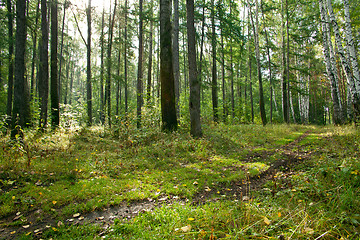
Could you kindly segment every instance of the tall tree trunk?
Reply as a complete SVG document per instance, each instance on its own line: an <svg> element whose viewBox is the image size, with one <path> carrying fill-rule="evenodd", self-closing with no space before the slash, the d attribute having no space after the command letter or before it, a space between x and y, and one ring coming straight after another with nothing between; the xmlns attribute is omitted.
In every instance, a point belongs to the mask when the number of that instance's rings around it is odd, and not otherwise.
<svg viewBox="0 0 360 240"><path fill-rule="evenodd" d="M161 102L162 122L162 126L163 130L168 131L172 131L177 129L176 103L175 100L174 77L172 59L171 38L171 9L170 0L160 0L160 45L161 49L160 58L160 70L161 92Z"/></svg>
<svg viewBox="0 0 360 240"><path fill-rule="evenodd" d="M339 96L338 92L337 77L337 73L335 73L335 60L330 58L334 58L332 52L331 54L332 48L330 45L331 43L329 38L330 34L330 30L328 26L329 25L327 19L326 14L325 4L324 6L323 0L319 0L320 13L322 25L322 33L324 53L327 73L330 81L333 104L333 119L335 124L341 124L342 122L341 114L342 114Z"/></svg>
<svg viewBox="0 0 360 240"><path fill-rule="evenodd" d="M88 117L87 122L88 126L92 126L92 94L91 75L91 0L88 0L87 19L88 29L87 45L86 43L87 51L87 78L86 82L87 96L87 113ZM65 10L64 13L65 15ZM61 69L61 64L60 67Z"/></svg>
<svg viewBox="0 0 360 240"><path fill-rule="evenodd" d="M139 0L139 48L138 63L137 84L137 128L141 128L141 111L143 103L143 86L142 79L143 71L142 73L143 55L143 0Z"/></svg>
<svg viewBox="0 0 360 240"><path fill-rule="evenodd" d="M174 9L173 26L174 26L173 31L173 61L175 88L176 106L177 116L179 119L180 115L180 76L179 55L179 0L173 0Z"/></svg>
<svg viewBox="0 0 360 240"><path fill-rule="evenodd" d="M39 125L40 129L44 129L47 124L48 101L49 83L49 76L48 53L48 39L49 35L47 13L47 0L41 0L41 32L42 32L40 48L39 76L39 83L38 90L39 88L40 108L40 118Z"/></svg>
<svg viewBox="0 0 360 240"><path fill-rule="evenodd" d="M284 4L282 0L281 5L282 9L281 9L282 33L282 61L283 65L282 74L282 100L283 116L284 122L289 123L289 113L288 94L287 87L288 89L287 82L287 77L286 79L287 73L287 66L285 48L286 44L285 39L285 28L284 11Z"/></svg>
<svg viewBox="0 0 360 240"><path fill-rule="evenodd" d="M258 13L258 0L255 0L256 5L255 14L255 26L253 22L254 29L254 33L255 45L256 52L257 70L258 74L259 90L259 100L260 114L263 126L265 126L267 123L265 108L264 98L263 93L262 76L260 58L259 36L259 32Z"/></svg>
<svg viewBox="0 0 360 240"><path fill-rule="evenodd" d="M205 29L205 0L203 2L202 21L201 34L200 51L200 57L198 66L199 70L198 71L198 77L201 85L202 81L202 73L203 57L204 53L203 52L204 45ZM202 93L203 98L204 100L204 97L203 88L200 88Z"/></svg>
<svg viewBox="0 0 360 240"><path fill-rule="evenodd" d="M151 95L152 77L152 70L153 46L153 19L150 20L150 24L149 43L149 50L148 63L148 67L147 86L147 103L149 107L151 104ZM151 17L153 17L153 11L152 0L151 3Z"/></svg>
<svg viewBox="0 0 360 240"><path fill-rule="evenodd" d="M51 89L50 87L51 95L51 122L53 128L58 128L60 121L59 91L58 84L58 59L57 57L58 53L57 49L58 45L58 13L57 0L52 0L51 3L51 69L50 73Z"/></svg>
<svg viewBox="0 0 360 240"><path fill-rule="evenodd" d="M125 112L127 118L128 106L128 87L127 68L127 61L128 61L127 57L128 39L127 29L128 9L128 0L125 0L125 17L124 36L124 42L125 40L124 47L124 88L125 100L124 98L125 106Z"/></svg>
<svg viewBox="0 0 360 240"><path fill-rule="evenodd" d="M100 59L101 57L100 70L100 120L102 125L106 124L105 123L105 117L104 108L105 104L104 91L104 20L105 8L103 8L101 24L100 46L101 50Z"/></svg>
<svg viewBox="0 0 360 240"><path fill-rule="evenodd" d="M252 67L251 50L251 46L249 41L248 43L248 59L249 69L248 76L249 86L249 90L251 105L251 122L254 123L254 112L253 99L252 82ZM249 38L251 37L250 34L250 26L251 24L250 17L252 13L251 12L249 7L248 12L248 32ZM246 91L245 93L245 102L246 100ZM254 37L255 39L255 36Z"/></svg>
<svg viewBox="0 0 360 240"><path fill-rule="evenodd" d="M226 122L227 112L226 95L226 85L225 80L226 82L225 75L225 57L224 42L223 37L224 39L223 32L221 29L221 62L222 80L222 91L223 109L223 122ZM222 29L222 26L219 27Z"/></svg>
<svg viewBox="0 0 360 240"><path fill-rule="evenodd" d="M68 6L68 2L65 0L63 7L64 8L63 15L62 23L61 34L60 51L60 56L58 76L58 80L59 96L60 101L61 99L61 76L62 68L63 50L64 32L65 23L66 9Z"/></svg>
<svg viewBox="0 0 360 240"><path fill-rule="evenodd" d="M116 110L115 115L119 115L120 99L121 95L120 94L120 88L121 90L120 83L120 78L121 60L121 45L119 44L117 65L116 86ZM119 30L118 36L120 40L121 38L121 25L119 22Z"/></svg>
<svg viewBox="0 0 360 240"><path fill-rule="evenodd" d="M201 128L200 115L201 117L200 110L200 83L197 72L196 53L196 40L195 42L196 33L194 25L194 0L186 0L187 16L187 24L188 46L188 55L189 69L190 91L190 99L189 104L191 125L190 132L193 137L201 137L202 133Z"/></svg>
<svg viewBox="0 0 360 240"><path fill-rule="evenodd" d="M32 57L31 70L31 74L30 93L30 97L32 98L34 94L35 78L35 66L37 55L37 48L36 50L37 44L37 35L38 23L39 15L40 7L39 9L40 1L41 0L38 0L37 5L36 12L35 27L33 35L33 48Z"/></svg>
<svg viewBox="0 0 360 240"><path fill-rule="evenodd" d="M211 3L211 14L212 34L212 85L211 83L212 91L212 95L213 115L213 119L216 123L217 122L219 121L218 112L218 95L217 76L216 57L216 50L217 44L215 28L215 10L214 1L216 0L212 0Z"/></svg>
<svg viewBox="0 0 360 240"><path fill-rule="evenodd" d="M286 52L286 73L287 91L287 101L288 111L287 109L288 117L288 122L290 122L290 111L292 107L291 100L290 81L290 48L289 29L289 13L288 0L285 1L286 17L286 35L287 39L286 44L287 49Z"/></svg>
<svg viewBox="0 0 360 240"><path fill-rule="evenodd" d="M112 50L112 46L113 30L115 17L117 4L117 0L115 0L113 13L112 16L110 11L109 20L109 27L110 25L109 32L108 46L107 59L107 76L105 90L105 102L107 102L107 109L108 121L110 128L111 126L111 68L112 64L111 59Z"/></svg>
<svg viewBox="0 0 360 240"><path fill-rule="evenodd" d="M9 128L11 125L13 101L13 94L14 72L14 62L13 58L14 52L14 38L13 29L14 13L13 13L11 0L7 0L6 4L7 4L8 29L8 79L7 100L7 108L6 112L7 118L7 124Z"/></svg>
<svg viewBox="0 0 360 240"><path fill-rule="evenodd" d="M29 116L27 115L29 110L26 108L31 106L27 102L29 101L28 96L27 90L29 90L27 84L25 77L25 60L26 38L26 18L25 14L26 10L26 0L18 0L16 3L16 25L15 48L15 67L14 90L14 94L12 125L11 137L15 138L18 133L22 138L22 131L18 127L24 128L29 122Z"/></svg>

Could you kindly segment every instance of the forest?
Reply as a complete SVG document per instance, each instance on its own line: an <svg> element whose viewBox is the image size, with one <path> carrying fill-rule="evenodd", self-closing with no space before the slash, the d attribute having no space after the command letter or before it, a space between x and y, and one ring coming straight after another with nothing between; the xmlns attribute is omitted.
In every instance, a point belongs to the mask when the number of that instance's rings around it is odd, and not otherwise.
<svg viewBox="0 0 360 240"><path fill-rule="evenodd" d="M0 7L0 113L0 239L360 239L360 134L358 126L360 122L360 7L357 1L341 0L159 0L0 0Z"/></svg>

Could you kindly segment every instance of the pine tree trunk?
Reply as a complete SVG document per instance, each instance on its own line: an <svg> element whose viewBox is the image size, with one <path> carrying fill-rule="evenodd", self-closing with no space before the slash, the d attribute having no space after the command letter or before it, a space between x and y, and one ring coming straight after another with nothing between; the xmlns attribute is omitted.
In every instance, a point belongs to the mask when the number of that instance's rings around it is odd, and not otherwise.
<svg viewBox="0 0 360 240"><path fill-rule="evenodd" d="M255 21L255 25L252 19L254 32L255 46L256 53L257 69L258 74L259 90L259 99L260 115L262 122L262 123L264 127L267 123L265 108L264 98L263 93L262 76L260 58L259 36L259 31L258 14L258 1L256 0ZM251 19L252 17L252 15L251 14Z"/></svg>
<svg viewBox="0 0 360 240"><path fill-rule="evenodd" d="M25 14L26 10L26 0L18 0L16 3L16 26L15 49L15 67L14 90L14 94L12 125L11 137L15 138L18 133L22 138L22 131L17 127L19 126L22 128L26 127L29 123L29 112L28 106L30 108L27 90L29 90L27 84L25 77L25 62L26 40L26 18Z"/></svg>
<svg viewBox="0 0 360 240"><path fill-rule="evenodd" d="M104 92L104 19L105 9L103 8L101 24L100 46L101 50L100 59L101 63L100 64L100 118L101 124L105 124L105 118L104 107L105 103Z"/></svg>
<svg viewBox="0 0 360 240"><path fill-rule="evenodd" d="M58 9L56 0L52 0L50 4L51 4L51 61L51 66L50 77L51 85L50 89L51 99L51 118L52 128L58 128L60 121L59 91L58 84L58 53L57 49L58 45Z"/></svg>
<svg viewBox="0 0 360 240"><path fill-rule="evenodd" d="M35 81L35 65L37 57L37 48L36 50L37 44L37 35L38 23L39 15L40 7L39 9L40 1L41 0L38 0L37 5L36 12L35 27L33 35L33 49L32 56L31 71L31 75L30 94L31 99L35 93L34 91Z"/></svg>
<svg viewBox="0 0 360 240"><path fill-rule="evenodd" d="M141 111L143 103L143 93L142 84L143 86L142 79L142 74L143 54L143 9L143 0L139 0L139 48L138 63L137 84L137 128L141 128Z"/></svg>
<svg viewBox="0 0 360 240"><path fill-rule="evenodd" d="M215 10L214 1L216 0L212 0L211 3L211 14L212 34L212 85L211 83L212 91L212 96L213 114L213 118L214 122L218 122L219 121L218 112L218 95L217 76L216 56L216 50L217 44L215 28Z"/></svg>
<svg viewBox="0 0 360 240"><path fill-rule="evenodd" d="M65 20L67 4L66 0L63 6L64 9L63 14L62 24L61 33L60 51L60 57L59 55L60 60L59 62L58 79L59 96L59 100L61 101L61 97L62 95L61 90L62 92L61 85L61 80L62 66L63 52L63 48L64 34Z"/></svg>
<svg viewBox="0 0 360 240"><path fill-rule="evenodd" d="M171 47L172 43L171 34L171 9L170 0L160 0L160 46L161 50L160 55L160 71L161 93L161 102L162 124L162 129L165 131L172 131L177 129L176 103L175 98L175 92L174 79L172 51Z"/></svg>
<svg viewBox="0 0 360 240"><path fill-rule="evenodd" d="M86 47L87 47L87 78L86 82L87 96L87 113L88 117L87 122L88 126L92 126L92 94L91 75L91 0L88 0L87 18L88 28L88 35ZM65 10L64 13L65 15Z"/></svg>
<svg viewBox="0 0 360 240"><path fill-rule="evenodd" d="M107 76L105 90L105 102L107 103L107 107L108 123L111 128L111 70L112 64L111 60L112 50L113 27L114 27L115 16L117 4L117 0L115 0L113 13L112 16L110 11L109 20L109 27L110 25L109 32L107 59Z"/></svg>
<svg viewBox="0 0 360 240"><path fill-rule="evenodd" d="M41 32L42 32L40 48L39 76L39 83L38 90L39 88L40 110L40 118L39 125L40 129L44 129L47 124L48 102L49 80L49 76L48 53L48 34L49 36L48 30L47 7L47 0L41 0Z"/></svg>
<svg viewBox="0 0 360 240"><path fill-rule="evenodd" d="M125 0L125 17L124 36L124 42L125 40L124 49L124 88L125 100L124 98L125 106L125 112L127 118L128 108L128 87L127 68L127 61L128 61L127 57L128 39L127 29L128 9L128 0Z"/></svg>
<svg viewBox="0 0 360 240"><path fill-rule="evenodd" d="M11 127L12 115L13 100L14 70L14 43L13 24L14 20L11 0L7 0L6 4L7 4L8 29L8 79L7 100L7 108L6 113L7 117L6 121L9 128Z"/></svg>
<svg viewBox="0 0 360 240"><path fill-rule="evenodd" d="M196 41L195 39L196 35L196 31L194 25L194 0L186 0L187 16L187 24L188 46L188 55L189 69L190 91L190 99L189 104L191 125L190 132L193 137L201 137L202 135L200 117L201 116L200 111L200 86L201 84L199 80L197 71L196 54Z"/></svg>
<svg viewBox="0 0 360 240"><path fill-rule="evenodd" d="M173 26L174 26L173 31L173 56L174 74L175 88L176 102L176 106L177 116L179 119L180 115L180 76L179 55L179 0L173 0L174 9Z"/></svg>
<svg viewBox="0 0 360 240"><path fill-rule="evenodd" d="M147 103L149 107L151 104L151 95L152 77L152 71L153 63L152 65L153 51L153 21L151 18L150 22L150 26L149 41L149 50L148 63L148 67L147 86ZM151 3L151 11L153 11L153 7ZM153 14L152 12L151 14Z"/></svg>

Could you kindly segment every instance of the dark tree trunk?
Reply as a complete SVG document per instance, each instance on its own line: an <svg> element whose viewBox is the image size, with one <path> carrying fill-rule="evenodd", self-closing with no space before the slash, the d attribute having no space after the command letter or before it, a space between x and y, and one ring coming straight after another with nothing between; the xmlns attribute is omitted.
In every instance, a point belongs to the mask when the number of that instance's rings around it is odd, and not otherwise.
<svg viewBox="0 0 360 240"><path fill-rule="evenodd" d="M190 132L193 137L201 137L202 133L201 128L200 115L201 117L200 110L200 83L197 72L196 53L196 40L195 42L196 33L194 25L194 0L186 0L187 16L187 24L188 46L188 55L189 69L190 91L190 98L189 105L190 113L191 127Z"/></svg>
<svg viewBox="0 0 360 240"><path fill-rule="evenodd" d="M143 87L142 74L143 54L143 0L139 0L139 50L138 63L137 84L137 128L141 128L141 111L143 103Z"/></svg>
<svg viewBox="0 0 360 240"><path fill-rule="evenodd" d="M104 104L105 106L104 91L104 14L105 10L104 8L102 14L101 29L100 44L101 50L101 54L100 59L101 57L100 74L100 118L101 124L104 124L105 123Z"/></svg>
<svg viewBox="0 0 360 240"><path fill-rule="evenodd" d="M115 0L114 9L113 14L110 13L109 20L109 27L110 25L109 34L108 44L107 61L107 76L105 90L105 102L107 102L107 107L108 121L110 128L111 126L111 68L112 62L111 64L112 45L113 31L115 16L117 4L117 0Z"/></svg>
<svg viewBox="0 0 360 240"><path fill-rule="evenodd" d="M11 0L7 0L6 5L7 3L7 8L8 14L7 12L8 22L8 48L9 46L8 53L8 80L7 101L7 109L6 111L8 128L9 127L11 126L12 111L13 99L13 94L14 72L14 62L13 58L14 50L14 44L13 25L14 17L12 7Z"/></svg>
<svg viewBox="0 0 360 240"><path fill-rule="evenodd" d="M88 126L92 126L92 94L91 75L91 0L89 0L88 3L87 15L88 31L88 35L86 47L87 47L87 79L86 83L87 95L87 111L88 117L87 122Z"/></svg>
<svg viewBox="0 0 360 240"><path fill-rule="evenodd" d="M125 0L125 17L124 42L125 40L124 49L124 95L125 109L125 113L127 117L128 107L128 88L127 69L127 55L128 41L127 36L128 38L127 31L127 27L128 9L128 0Z"/></svg>
<svg viewBox="0 0 360 240"><path fill-rule="evenodd" d="M119 44L117 66L116 86L116 110L115 115L119 115L120 97L120 78L121 60L121 45ZM119 30L118 36L120 40L121 38L121 25L119 22Z"/></svg>
<svg viewBox="0 0 360 240"><path fill-rule="evenodd" d="M211 8L211 12L212 32L212 85L211 83L212 89L212 95L213 115L213 119L216 123L217 122L219 121L218 112L218 95L217 76L216 57L216 46L217 44L215 28L215 11L214 0L212 0L211 4L212 4Z"/></svg>
<svg viewBox="0 0 360 240"><path fill-rule="evenodd" d="M162 129L165 131L172 131L177 129L177 122L175 97L174 78L172 58L171 35L171 0L160 0L160 46L161 50L160 57L160 70L161 92L161 101L162 123Z"/></svg>
<svg viewBox="0 0 360 240"><path fill-rule="evenodd" d="M42 34L40 48L39 76L39 87L38 85L40 104L40 118L39 125L40 129L44 129L47 125L48 105L49 80L49 75L48 52L48 39L49 35L47 13L47 0L41 0L41 30Z"/></svg>
<svg viewBox="0 0 360 240"><path fill-rule="evenodd" d="M51 71L50 75L51 83L51 122L53 128L57 128L60 122L59 99L58 76L58 59L57 57L58 53L57 49L58 43L58 19L57 21L58 12L57 1L53 0L51 3Z"/></svg>
<svg viewBox="0 0 360 240"><path fill-rule="evenodd" d="M37 48L36 50L37 44L37 34L39 14L40 7L39 9L40 1L41 0L38 0L37 4L36 15L35 23L35 27L33 35L33 50L32 55L31 74L31 79L30 90L30 94L31 98L32 98L34 94L35 78L35 66L37 55Z"/></svg>
<svg viewBox="0 0 360 240"><path fill-rule="evenodd" d="M65 0L63 7L64 8L63 15L62 23L61 34L60 51L60 56L58 76L58 81L59 95L59 99L61 102L61 94L62 96L61 89L61 78L62 68L63 50L64 32L65 22L66 10L68 2Z"/></svg>
<svg viewBox="0 0 360 240"><path fill-rule="evenodd" d="M174 10L174 14L173 27L174 25L173 34L173 58L174 76L175 86L176 106L177 116L179 119L180 115L180 73L179 52L179 0L173 0Z"/></svg>
<svg viewBox="0 0 360 240"><path fill-rule="evenodd" d="M150 22L150 26L149 41L149 49L148 64L148 68L147 87L147 104L150 105L151 105L151 93L152 75L152 67L153 49L153 32L152 34L153 28L153 21L151 18ZM153 11L152 5L151 7L151 11Z"/></svg>
<svg viewBox="0 0 360 240"><path fill-rule="evenodd" d="M15 138L18 133L22 138L22 131L18 127L24 128L28 124L30 119L28 114L30 113L30 106L28 102L29 100L27 91L29 90L27 84L25 77L25 66L26 32L26 18L25 14L26 10L26 0L18 0L16 3L16 26L15 49L15 67L14 90L14 96L12 124L12 128L11 137Z"/></svg>

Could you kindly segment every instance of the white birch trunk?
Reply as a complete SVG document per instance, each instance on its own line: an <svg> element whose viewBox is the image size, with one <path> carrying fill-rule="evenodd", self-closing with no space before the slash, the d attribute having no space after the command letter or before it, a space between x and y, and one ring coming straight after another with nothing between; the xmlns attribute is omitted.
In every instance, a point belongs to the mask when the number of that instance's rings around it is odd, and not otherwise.
<svg viewBox="0 0 360 240"><path fill-rule="evenodd" d="M323 0L319 0L320 13L322 26L322 34L324 53L326 68L328 77L330 81L331 89L331 94L333 102L334 122L336 124L341 124L341 106L338 89L338 83L335 58L333 53L330 35L329 24L327 20L327 14L325 9L325 5L323 4Z"/></svg>

